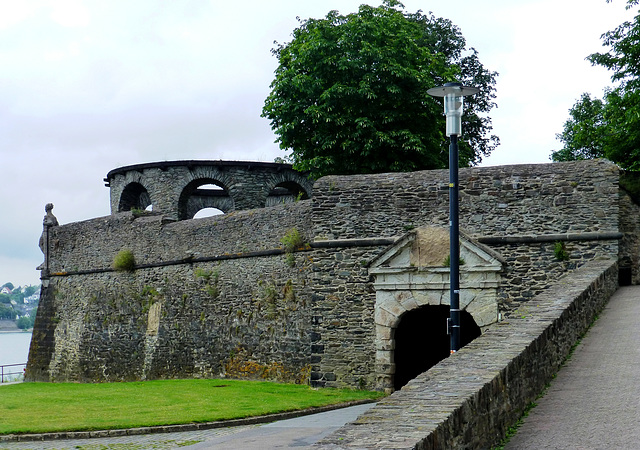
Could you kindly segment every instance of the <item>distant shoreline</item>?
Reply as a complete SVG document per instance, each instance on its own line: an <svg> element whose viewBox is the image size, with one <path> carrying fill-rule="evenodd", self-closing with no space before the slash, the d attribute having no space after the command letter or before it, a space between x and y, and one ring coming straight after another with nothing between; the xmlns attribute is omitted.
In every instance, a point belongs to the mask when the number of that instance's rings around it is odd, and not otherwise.
<svg viewBox="0 0 640 450"><path fill-rule="evenodd" d="M0 333L3 332L18 332L23 331L17 326L17 322L13 320L9 319L0 319Z"/></svg>

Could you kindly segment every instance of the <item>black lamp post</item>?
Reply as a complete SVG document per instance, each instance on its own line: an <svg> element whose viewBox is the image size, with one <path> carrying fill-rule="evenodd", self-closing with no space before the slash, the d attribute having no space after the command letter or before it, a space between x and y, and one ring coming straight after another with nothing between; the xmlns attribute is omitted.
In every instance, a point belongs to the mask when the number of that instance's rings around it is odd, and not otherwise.
<svg viewBox="0 0 640 450"><path fill-rule="evenodd" d="M427 91L430 95L444 98L444 110L446 117L446 135L450 137L449 158L449 176L450 236L450 312L448 327L451 353L455 353L460 347L460 343L459 266L460 255L459 242L459 211L458 160L458 137L461 133L461 119L463 108L463 97L480 92L478 88L464 86L460 83L447 83L443 86L432 88Z"/></svg>

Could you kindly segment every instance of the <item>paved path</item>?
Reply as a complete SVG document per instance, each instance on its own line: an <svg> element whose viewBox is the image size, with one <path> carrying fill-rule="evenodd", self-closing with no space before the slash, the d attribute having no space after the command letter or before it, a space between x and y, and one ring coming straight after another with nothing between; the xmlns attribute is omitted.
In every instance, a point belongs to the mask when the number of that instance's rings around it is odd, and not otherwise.
<svg viewBox="0 0 640 450"><path fill-rule="evenodd" d="M505 449L509 450L546 449L569 449L573 450L598 449L640 449L640 286L620 287L594 325L579 345L571 358L552 382L544 397L536 401L537 405L531 412Z"/></svg>
<svg viewBox="0 0 640 450"><path fill-rule="evenodd" d="M0 442L0 450L113 450L145 450L149 449L160 450L179 448L194 450L216 449L245 450L257 449L261 450L294 448L299 450L307 448L325 436L348 422L355 420L357 416L365 412L375 404L371 403L260 425L254 425L206 430L106 438L43 441L37 442Z"/></svg>

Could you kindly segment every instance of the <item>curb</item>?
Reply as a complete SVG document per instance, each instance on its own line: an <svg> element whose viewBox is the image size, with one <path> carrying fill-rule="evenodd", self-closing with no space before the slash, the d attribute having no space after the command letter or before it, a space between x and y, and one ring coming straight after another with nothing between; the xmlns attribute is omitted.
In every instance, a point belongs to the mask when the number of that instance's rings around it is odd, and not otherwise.
<svg viewBox="0 0 640 450"><path fill-rule="evenodd" d="M43 433L0 435L0 442L27 442L56 440L100 438L130 436L160 433L186 432L220 428L259 424L294 418L364 404L376 402L368 399L318 407L314 407L300 410L236 419L209 422L181 424L119 429L84 431L74 431Z"/></svg>

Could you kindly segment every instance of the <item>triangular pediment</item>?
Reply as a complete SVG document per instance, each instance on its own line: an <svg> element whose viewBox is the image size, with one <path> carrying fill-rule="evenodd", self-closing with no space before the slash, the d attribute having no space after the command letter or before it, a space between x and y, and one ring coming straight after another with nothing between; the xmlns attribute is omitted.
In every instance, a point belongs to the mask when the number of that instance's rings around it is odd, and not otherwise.
<svg viewBox="0 0 640 450"><path fill-rule="evenodd" d="M426 268L446 268L449 252L449 232L448 228L427 226L414 229L401 237L369 263L371 273L385 272L385 268L391 269ZM476 270L481 269L489 271L501 271L503 262L502 258L494 251L470 238L467 234L460 231L460 257L464 263L460 265L460 270Z"/></svg>

